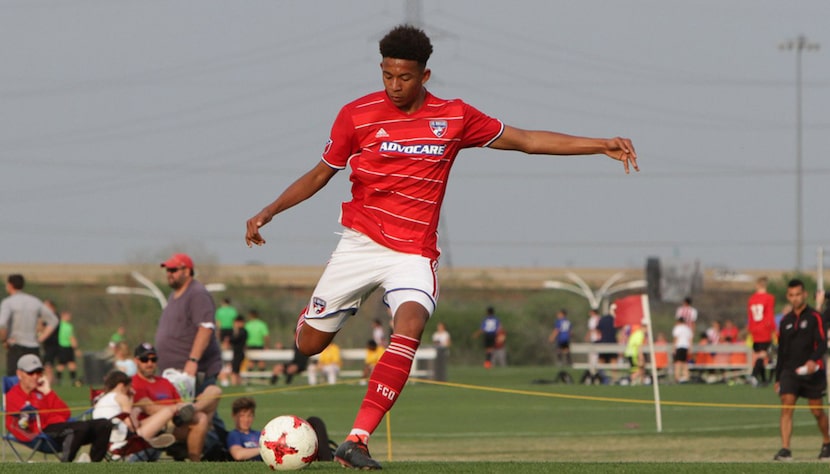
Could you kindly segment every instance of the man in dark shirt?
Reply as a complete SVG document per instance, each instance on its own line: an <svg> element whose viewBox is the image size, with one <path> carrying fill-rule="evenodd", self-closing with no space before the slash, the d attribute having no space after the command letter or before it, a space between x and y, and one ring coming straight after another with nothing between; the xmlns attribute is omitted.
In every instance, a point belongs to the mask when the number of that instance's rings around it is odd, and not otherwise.
<svg viewBox="0 0 830 474"><path fill-rule="evenodd" d="M600 332L600 338L598 343L606 343L617 344L617 329L615 325L614 317L611 313L601 316L596 329ZM618 356L616 353L601 353L599 356L601 362L606 363L611 363L616 361ZM613 311L613 306L610 310Z"/></svg>
<svg viewBox="0 0 830 474"><path fill-rule="evenodd" d="M826 334L821 315L815 310L807 305L807 292L802 281L795 279L788 282L787 299L794 309L782 318L779 327L779 342L775 389L781 400L780 430L783 448L775 455L774 460L791 461L790 440L792 434L794 406L799 397L807 398L811 412L815 417L823 439L823 444L818 457L822 460L830 460L830 438L828 417L823 407L823 398L826 393L827 385L825 366L825 354L827 349Z"/></svg>

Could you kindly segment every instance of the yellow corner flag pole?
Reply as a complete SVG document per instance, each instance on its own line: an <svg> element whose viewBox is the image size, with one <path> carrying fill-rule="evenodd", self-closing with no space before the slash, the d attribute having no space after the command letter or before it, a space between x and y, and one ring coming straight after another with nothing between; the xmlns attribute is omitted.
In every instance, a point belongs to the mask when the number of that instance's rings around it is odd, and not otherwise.
<svg viewBox="0 0 830 474"><path fill-rule="evenodd" d="M386 417L386 424L387 446L387 461L392 461L392 449L391 426L391 421L390 412L387 412Z"/></svg>

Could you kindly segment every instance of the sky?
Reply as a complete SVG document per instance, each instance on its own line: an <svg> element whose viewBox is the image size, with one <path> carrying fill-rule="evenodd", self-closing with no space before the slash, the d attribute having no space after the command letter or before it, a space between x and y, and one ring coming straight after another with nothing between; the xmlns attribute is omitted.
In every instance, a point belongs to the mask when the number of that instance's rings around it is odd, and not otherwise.
<svg viewBox="0 0 830 474"><path fill-rule="evenodd" d="M494 0L414 1L224 1L0 0L0 229L0 263L126 263L151 260L178 249L220 264L323 265L336 244L340 202L349 199L348 173L340 172L318 195L278 216L262 232L268 244L254 249L244 245L245 222L318 161L335 115L343 104L382 87L377 42L386 31L406 20L420 22L434 42L429 90L440 98L459 98L512 126L596 137L631 137L638 153L641 173L625 175L620 164L602 156L550 157L483 149L462 150L451 175L440 227L441 265L463 267L643 267L648 257L699 261L705 268L786 270L797 267L797 53L779 46L803 34L820 49L801 53L802 267L815 269L817 247L830 245L827 185L830 166L822 151L830 128L830 2L819 0L498 1Z"/></svg>

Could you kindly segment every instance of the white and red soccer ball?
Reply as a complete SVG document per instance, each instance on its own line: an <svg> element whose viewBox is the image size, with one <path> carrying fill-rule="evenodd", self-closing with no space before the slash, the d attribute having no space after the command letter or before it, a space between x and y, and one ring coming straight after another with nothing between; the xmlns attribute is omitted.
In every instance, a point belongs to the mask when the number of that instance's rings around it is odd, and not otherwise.
<svg viewBox="0 0 830 474"><path fill-rule="evenodd" d="M260 433L259 448L262 459L272 470L298 470L307 466L316 459L318 446L317 434L311 425L305 420L296 416L285 415L274 418L267 423Z"/></svg>

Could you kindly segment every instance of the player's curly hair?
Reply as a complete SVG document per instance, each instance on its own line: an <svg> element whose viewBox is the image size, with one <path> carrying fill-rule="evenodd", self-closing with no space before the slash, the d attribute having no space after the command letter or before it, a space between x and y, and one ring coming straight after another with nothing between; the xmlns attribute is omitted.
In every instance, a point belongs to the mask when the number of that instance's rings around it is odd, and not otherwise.
<svg viewBox="0 0 830 474"><path fill-rule="evenodd" d="M391 58L409 60L413 60L419 63L422 67L426 66L427 62L433 51L433 48L429 38L424 31L411 25L403 24L394 28L381 39L379 43L380 54L385 58Z"/></svg>

